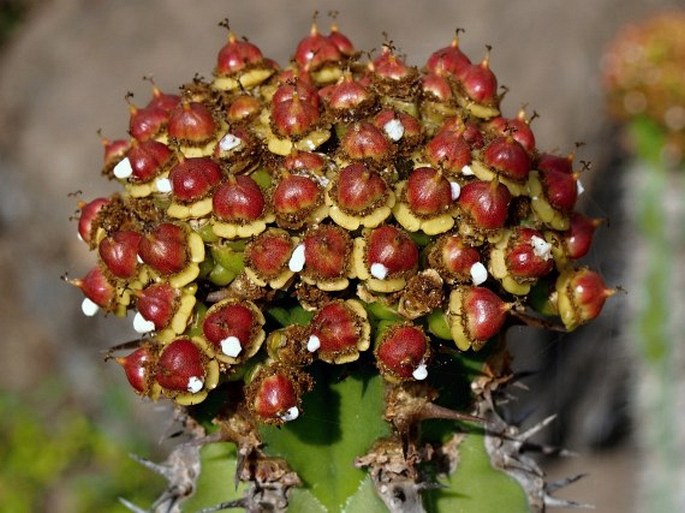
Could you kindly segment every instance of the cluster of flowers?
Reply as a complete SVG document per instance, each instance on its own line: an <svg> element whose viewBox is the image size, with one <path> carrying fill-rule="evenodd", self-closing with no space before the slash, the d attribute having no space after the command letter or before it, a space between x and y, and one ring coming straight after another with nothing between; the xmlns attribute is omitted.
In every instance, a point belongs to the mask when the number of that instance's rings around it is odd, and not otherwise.
<svg viewBox="0 0 685 513"><path fill-rule="evenodd" d="M297 46L291 62L282 69L251 42L229 34L210 81L198 77L180 88L180 95L163 93L154 84L152 98L145 107L130 105L130 139L105 141L104 174L123 185L123 193L81 204L78 233L99 258L85 278L71 281L84 292L83 313L133 311L133 327L143 335L135 351L118 359L135 391L150 398L167 397L184 406L200 403L224 380L244 383L240 399L256 419L275 424L296 419L301 412L301 395L316 385L306 369L316 360L339 366L365 358L391 383L429 380L433 353L439 345L477 351L501 331L514 314L531 308L533 292L542 290L546 307L570 330L596 317L611 292L597 273L574 262L586 254L598 221L575 211L577 196L583 191L572 158L539 151L524 111L511 119L500 114L497 80L486 59L474 63L460 50L457 38L431 55L421 70L405 63L389 42L367 62L335 25L327 35L314 28ZM276 327L268 312L274 308L297 308L307 313L305 322Z"/></svg>

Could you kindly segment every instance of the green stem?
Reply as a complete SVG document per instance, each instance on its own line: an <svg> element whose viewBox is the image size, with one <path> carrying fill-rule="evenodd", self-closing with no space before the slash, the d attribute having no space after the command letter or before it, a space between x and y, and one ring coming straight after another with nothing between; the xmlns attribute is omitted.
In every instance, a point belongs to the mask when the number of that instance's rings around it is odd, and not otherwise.
<svg viewBox="0 0 685 513"><path fill-rule="evenodd" d="M644 294L636 320L638 339L638 348L643 364L642 386L643 390L641 418L639 420L644 423L646 450L650 451L658 474L644 481L645 488L643 498L650 511L677 511L673 492L677 490L676 481L678 462L676 423L674 417L676 371L674 367L674 344L676 339L669 332L670 321L669 288L673 274L673 253L667 231L668 217L665 198L668 190L668 173L656 159L650 158L649 178L645 181L638 206L638 222L646 253L646 271L641 289Z"/></svg>

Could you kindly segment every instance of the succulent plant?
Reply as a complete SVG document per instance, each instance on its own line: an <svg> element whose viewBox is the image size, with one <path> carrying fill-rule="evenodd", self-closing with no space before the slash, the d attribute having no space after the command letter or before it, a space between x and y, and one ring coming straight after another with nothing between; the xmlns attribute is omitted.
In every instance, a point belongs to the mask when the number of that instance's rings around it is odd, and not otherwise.
<svg viewBox="0 0 685 513"><path fill-rule="evenodd" d="M98 256L97 265L81 280L71 280L84 292L84 312L132 313L134 328L144 336L137 342L112 348L133 390L144 397L174 400L197 443L181 446L167 492L157 501L175 512L204 477L179 484L185 466L199 465L198 442L229 441L237 446L224 460L232 463L238 490L227 475L221 489L233 497L210 511L236 506L251 511L305 511L338 511L448 511L460 500L435 489L445 479L458 494L476 494L478 511L487 511L492 497L478 487L505 478L504 487L521 491L508 511L541 511L554 502L535 462L521 452L528 433L506 423L497 405L506 384L513 379L503 335L512 324L555 325L570 330L595 318L611 292L598 274L576 263L587 251L596 223L574 211L580 184L571 159L540 151L524 111L509 119L500 112L501 95L487 57L475 64L459 49L459 38L432 54L422 69L409 65L389 42L369 62L334 25L326 35L315 26L299 43L290 63L282 68L251 42L229 33L210 80L196 77L171 95L154 88L148 105L130 108L130 138L105 142L104 174L122 186L122 192L81 205L79 235ZM479 485L467 492L480 474L463 469L490 461ZM342 491L324 480L338 480L347 475Z"/></svg>
<svg viewBox="0 0 685 513"><path fill-rule="evenodd" d="M638 22L624 26L611 42L604 55L603 77L609 112L621 122L641 122L634 128L640 147L637 152L646 155L653 152L670 167L681 168L685 158L685 14L682 9L673 9Z"/></svg>
<svg viewBox="0 0 685 513"><path fill-rule="evenodd" d="M684 324L677 312L681 311L682 295L673 284L683 281L683 269L679 238L671 227L681 226L685 218L683 207L684 190L682 177L685 166L685 11L681 8L655 14L620 28L604 55L604 81L607 104L629 142L621 170L622 189L640 191L633 201L623 203L622 207L635 238L628 242L637 248L627 261L624 270L636 290L629 308L630 323L623 336L634 354L631 370L637 378L631 394L635 416L641 420L635 426L635 438L640 441L641 478L636 485L636 508L643 510L675 511L685 508L685 500L670 483L684 482L683 448L673 443L674 438L665 434L665 430L682 431L685 420L679 409L668 408L668 398L676 395L685 378L680 367L674 363L682 359L683 346L677 334L682 332ZM577 226L578 237L572 246L582 247L583 232L592 227L581 221ZM640 301L647 294L650 301Z"/></svg>

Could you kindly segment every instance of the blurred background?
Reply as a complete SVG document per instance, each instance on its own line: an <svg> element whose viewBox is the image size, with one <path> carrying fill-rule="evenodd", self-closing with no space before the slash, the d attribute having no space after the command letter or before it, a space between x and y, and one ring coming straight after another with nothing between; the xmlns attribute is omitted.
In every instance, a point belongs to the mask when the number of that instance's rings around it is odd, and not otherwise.
<svg viewBox="0 0 685 513"><path fill-rule="evenodd" d="M102 150L97 131L112 139L125 137L128 120L126 92L134 92L134 103L147 103L151 86L141 78L151 74L161 89L171 91L197 73L209 76L227 33L216 24L227 16L235 33L248 36L266 55L286 64L297 41L307 33L316 9L322 26L329 25L328 11L337 9L340 28L361 50L381 47L384 31L411 63L421 67L431 52L450 43L456 29L462 27L461 48L476 61L492 46L490 66L509 91L503 103L503 114L513 116L523 104L540 115L532 124L539 148L560 153L576 152L576 160L593 162L582 178L586 191L578 210L611 220L600 228L589 264L603 273L608 284L628 289L611 300L599 321L571 336L546 336L524 329L511 334L517 369L541 372L529 381L530 392L521 399L521 411L532 422L556 411L560 415L541 441L563 445L579 453L572 461L546 461L552 479L581 472L589 475L560 495L596 505L596 512L638 512L637 497L644 456L635 389L640 375L639 350L631 345L636 289L633 284L644 261L632 259L642 242L630 221L640 183L627 179L633 169L621 130L607 117L601 78L604 51L621 27L670 8L685 7L682 1L650 0L532 0L426 1L206 0L198 3L173 0L0 0L0 375L0 510L11 512L122 512L114 498L120 495L148 505L163 483L127 457L131 451L153 459L164 455L162 440L169 431L167 406L143 404L129 390L121 370L103 361L103 351L113 344L136 338L127 323L107 318L85 318L80 311L81 294L60 279L61 275L82 276L90 266L90 256L76 237L76 223L70 220L81 194L87 199L111 193L114 187L100 177ZM685 437L676 427L668 436ZM683 401L681 392L670 406Z"/></svg>

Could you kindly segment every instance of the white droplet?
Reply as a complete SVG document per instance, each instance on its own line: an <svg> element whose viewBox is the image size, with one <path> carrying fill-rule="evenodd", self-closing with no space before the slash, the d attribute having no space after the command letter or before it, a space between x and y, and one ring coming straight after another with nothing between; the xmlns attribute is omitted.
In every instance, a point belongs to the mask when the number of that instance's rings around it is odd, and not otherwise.
<svg viewBox="0 0 685 513"><path fill-rule="evenodd" d="M403 136L405 130L400 120L395 118L384 124L384 130L387 135L392 141L396 142L400 140Z"/></svg>
<svg viewBox="0 0 685 513"><path fill-rule="evenodd" d="M187 386L187 391L194 394L199 392L204 386L204 382L200 378L195 376L191 376L188 381Z"/></svg>
<svg viewBox="0 0 685 513"><path fill-rule="evenodd" d="M459 184L455 182L450 182L451 198L454 202L455 201L459 198L461 192L461 188Z"/></svg>
<svg viewBox="0 0 685 513"><path fill-rule="evenodd" d="M129 159L126 157L117 163L113 169L113 173L115 177L121 179L125 179L129 177L133 174L133 170Z"/></svg>
<svg viewBox="0 0 685 513"><path fill-rule="evenodd" d="M470 270L470 274L474 285L478 286L486 281L488 277L488 272L485 266L480 262L476 262L471 266Z"/></svg>
<svg viewBox="0 0 685 513"><path fill-rule="evenodd" d="M289 269L293 272L300 272L304 268L305 262L305 248L304 244L300 244L294 249L288 264Z"/></svg>
<svg viewBox="0 0 685 513"><path fill-rule="evenodd" d="M551 248L552 250L552 245L540 237L536 236L531 236L531 246L532 244L534 254L544 260L548 260L552 257Z"/></svg>
<svg viewBox="0 0 685 513"><path fill-rule="evenodd" d="M222 151L227 152L232 150L239 146L242 142L242 140L234 135L230 133L228 133L220 140L219 145L219 149Z"/></svg>
<svg viewBox="0 0 685 513"><path fill-rule="evenodd" d="M138 333L142 334L147 333L154 331L155 327L154 322L145 319L141 313L137 312L133 320L133 324L134 330Z"/></svg>
<svg viewBox="0 0 685 513"><path fill-rule="evenodd" d="M425 362L421 362L415 369L412 374L413 378L419 381L424 380L427 378L428 374L427 366L426 366Z"/></svg>
<svg viewBox="0 0 685 513"><path fill-rule="evenodd" d="M168 193L171 192L172 188L171 181L167 178L160 178L155 182L155 186L158 192L164 193Z"/></svg>
<svg viewBox="0 0 685 513"><path fill-rule="evenodd" d="M82 302L81 307L82 311L86 316L91 317L97 314L100 308L98 305L88 298L86 296Z"/></svg>
<svg viewBox="0 0 685 513"><path fill-rule="evenodd" d="M242 347L240 341L237 337L233 336L228 336L220 342L221 348L223 353L228 356L234 358L238 356L242 351Z"/></svg>
<svg viewBox="0 0 685 513"><path fill-rule="evenodd" d="M462 175L471 176L475 174L469 165L464 165L461 170Z"/></svg>
<svg viewBox="0 0 685 513"><path fill-rule="evenodd" d="M585 189L581 181L579 180L578 179L576 183L577 189L577 195L579 196L583 193Z"/></svg>
<svg viewBox="0 0 685 513"><path fill-rule="evenodd" d="M389 269L381 263L373 263L370 267L370 274L375 278L381 280L385 279L388 274Z"/></svg>
<svg viewBox="0 0 685 513"><path fill-rule="evenodd" d="M288 422L292 421L298 418L300 413L298 407L294 406L290 408L285 412L284 412L278 415L283 421Z"/></svg>
<svg viewBox="0 0 685 513"><path fill-rule="evenodd" d="M314 352L318 350L321 346L321 343L319 338L315 335L310 335L310 336L307 342L307 350L310 352Z"/></svg>

